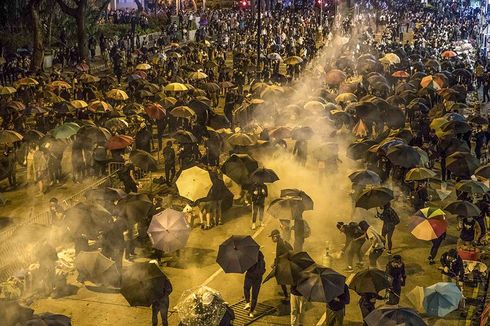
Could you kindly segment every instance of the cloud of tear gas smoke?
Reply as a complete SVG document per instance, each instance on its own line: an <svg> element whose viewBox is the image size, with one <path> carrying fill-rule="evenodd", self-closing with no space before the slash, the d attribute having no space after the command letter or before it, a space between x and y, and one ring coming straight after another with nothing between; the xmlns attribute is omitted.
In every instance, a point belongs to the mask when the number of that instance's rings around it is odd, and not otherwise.
<svg viewBox="0 0 490 326"><path fill-rule="evenodd" d="M333 247L341 247L344 239L335 228L336 222L358 219L359 212L354 212L353 202L350 193L352 189L348 175L355 170L362 168L355 162L345 157L346 148L353 139L350 130L336 130L328 120L327 115L328 111L316 113L304 109L304 104L320 96L325 95L325 85L324 80L325 72L332 68L332 63L342 55L351 54L351 50L346 50L347 46L355 46L357 36L353 36L349 39L336 34L331 40L307 66L302 76L292 84L293 91L287 91L281 96L268 101L255 110L254 118L263 126L270 129L280 126L296 127L301 126L310 126L314 132L314 136L308 142L308 158L305 166L300 166L291 153L295 141L288 142L288 149L277 151L272 156L257 157L265 167L273 169L281 179L269 187L271 198L279 197L280 190L286 188L299 188L311 196L315 204L314 210L305 212L304 216L312 230L312 237L307 241L321 246L324 241L334 242ZM312 153L326 143L334 143L331 155L338 147L338 160L329 160L326 164L324 173L319 172L319 162ZM333 92L333 99L338 94Z"/></svg>

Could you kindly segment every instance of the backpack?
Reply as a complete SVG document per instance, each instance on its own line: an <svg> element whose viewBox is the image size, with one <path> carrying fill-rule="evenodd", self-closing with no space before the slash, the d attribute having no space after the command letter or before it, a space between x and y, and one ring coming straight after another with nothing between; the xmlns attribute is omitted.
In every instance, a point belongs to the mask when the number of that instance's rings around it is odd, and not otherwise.
<svg viewBox="0 0 490 326"><path fill-rule="evenodd" d="M306 220L303 220L304 226L304 238L307 238L311 236L311 229L309 225Z"/></svg>

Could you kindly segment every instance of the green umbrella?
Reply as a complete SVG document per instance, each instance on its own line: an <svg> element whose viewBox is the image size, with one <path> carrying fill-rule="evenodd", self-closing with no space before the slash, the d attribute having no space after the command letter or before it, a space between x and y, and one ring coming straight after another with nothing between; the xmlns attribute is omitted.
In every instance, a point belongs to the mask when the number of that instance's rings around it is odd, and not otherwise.
<svg viewBox="0 0 490 326"><path fill-rule="evenodd" d="M370 293L374 293L376 294L381 291L390 287L391 285L391 280L389 276L385 272L380 270L376 268L369 268L364 270L360 271L353 275L348 279L347 283L350 289L354 290L357 294Z"/></svg>
<svg viewBox="0 0 490 326"><path fill-rule="evenodd" d="M55 128L50 131L51 135L57 139L67 139L76 134L80 128L77 124L73 123L66 123Z"/></svg>
<svg viewBox="0 0 490 326"><path fill-rule="evenodd" d="M380 186L376 186L372 187L369 187L365 189L360 193L358 198L356 202L356 207L359 207L367 209L379 207L382 207L389 202L394 199L393 191L388 188Z"/></svg>
<svg viewBox="0 0 490 326"><path fill-rule="evenodd" d="M446 165L448 170L452 172L455 176L468 177L472 175L479 166L480 163L478 159L468 152L455 152L449 156L446 160Z"/></svg>
<svg viewBox="0 0 490 326"><path fill-rule="evenodd" d="M132 163L137 167L145 171L156 171L158 167L158 164L156 159L149 153L143 150L136 149L130 153L130 157L129 158Z"/></svg>

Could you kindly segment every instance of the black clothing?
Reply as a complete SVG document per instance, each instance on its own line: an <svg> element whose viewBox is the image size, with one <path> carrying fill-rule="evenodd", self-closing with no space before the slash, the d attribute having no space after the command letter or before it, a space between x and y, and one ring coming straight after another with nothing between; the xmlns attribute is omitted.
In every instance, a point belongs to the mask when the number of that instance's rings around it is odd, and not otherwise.
<svg viewBox="0 0 490 326"><path fill-rule="evenodd" d="M406 276L404 264L402 262L400 267L394 267L391 262L386 265L386 273L392 277L392 283L389 294L389 299L388 304L394 305L399 303L400 299L401 291L401 287L405 285Z"/></svg>
<svg viewBox="0 0 490 326"><path fill-rule="evenodd" d="M442 267L447 267L448 271L447 272L443 271L443 275L444 274L452 278L458 278L462 281L464 274L464 267L462 259L456 253L456 257L453 256L451 257L454 258L452 261L448 258L452 256L448 252L444 252L441 257L440 260Z"/></svg>
<svg viewBox="0 0 490 326"><path fill-rule="evenodd" d="M348 286L344 284L344 293L337 297L333 300L327 303L327 307L332 310L334 311L338 311L344 309L346 305L350 303L350 295Z"/></svg>

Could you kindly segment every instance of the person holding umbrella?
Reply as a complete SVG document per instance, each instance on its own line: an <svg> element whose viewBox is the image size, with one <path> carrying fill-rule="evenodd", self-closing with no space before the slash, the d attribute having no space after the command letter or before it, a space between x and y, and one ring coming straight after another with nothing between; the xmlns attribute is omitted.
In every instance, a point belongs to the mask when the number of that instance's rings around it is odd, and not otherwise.
<svg viewBox="0 0 490 326"><path fill-rule="evenodd" d="M348 286L344 283L344 293L336 297L332 300L326 304L326 326L342 326L345 314L345 306L350 303L350 295Z"/></svg>
<svg viewBox="0 0 490 326"><path fill-rule="evenodd" d="M259 293L262 281L262 277L266 270L264 257L263 253L259 249L257 263L248 269L245 274L244 289L244 295L246 303L244 309L249 311L249 317L254 318L254 311L256 306Z"/></svg>
<svg viewBox="0 0 490 326"><path fill-rule="evenodd" d="M459 239L463 244L467 246L471 246L474 241L480 238L481 232L480 225L474 217L470 216L466 216L461 219L457 229L460 230L460 234Z"/></svg>
<svg viewBox="0 0 490 326"><path fill-rule="evenodd" d="M286 241L281 238L279 230L275 229L274 229L269 236L270 237L271 237L273 242L276 243L276 253L274 262L272 266L274 268L277 264L279 257L292 251L293 251L293 249L291 245ZM285 298L287 299L288 297L288 293L286 285L282 284L280 284L282 290Z"/></svg>
<svg viewBox="0 0 490 326"><path fill-rule="evenodd" d="M151 304L152 312L152 326L158 326L158 314L160 314L162 321L162 326L168 326L168 317L169 301L169 297L173 289L170 280L166 277L163 288L155 289L155 295L154 299Z"/></svg>
<svg viewBox="0 0 490 326"><path fill-rule="evenodd" d="M388 254L391 255L392 245L392 238L396 225L400 223L400 220L397 213L391 206L391 202L389 202L383 206L383 210L378 216L383 222L382 231L381 236L386 239L386 243L388 250Z"/></svg>
<svg viewBox="0 0 490 326"><path fill-rule="evenodd" d="M167 141L166 145L163 150L163 155L165 163L164 162L165 178L166 182L169 187L172 183L175 176L176 171L175 166L175 159L176 157L175 152L172 146L173 145L172 141Z"/></svg>
<svg viewBox="0 0 490 326"><path fill-rule="evenodd" d="M258 215L260 226L263 226L263 221L264 209L265 199L268 195L268 190L267 186L263 183L255 183L252 187L251 192L250 190L251 195L252 205L252 230L256 230L256 221Z"/></svg>
<svg viewBox="0 0 490 326"><path fill-rule="evenodd" d="M405 266L400 255L394 255L386 267L386 273L392 278L392 282L391 287L389 290L389 298L387 304L393 305L397 305L400 301L401 289L405 284L406 279Z"/></svg>
<svg viewBox="0 0 490 326"><path fill-rule="evenodd" d="M480 227L480 236L478 239L478 243L481 245L485 238L487 233L487 229L485 221L486 217L490 216L490 193L485 193L487 194L484 194L482 199L477 202L477 206L478 206L481 212L479 216L475 218L478 223Z"/></svg>
<svg viewBox="0 0 490 326"><path fill-rule="evenodd" d="M381 296L377 293L371 293L367 292L369 293L363 293L359 294L360 296L359 305L363 319L364 320L374 309L375 311L376 300L383 300L383 297ZM363 325L367 325L365 321Z"/></svg>
<svg viewBox="0 0 490 326"><path fill-rule="evenodd" d="M364 237L371 244L366 253L368 254L370 267L377 267L377 260L382 254L385 248L384 243L383 237L371 226L370 226L368 222L363 220L364 221L359 222L359 226L364 233L364 235L354 240L359 240Z"/></svg>
<svg viewBox="0 0 490 326"><path fill-rule="evenodd" d="M437 253L443 241L446 237L446 232L445 232L435 239L431 240L432 246L431 248L429 258L428 256L429 264L431 265L435 264L435 258L437 255Z"/></svg>

